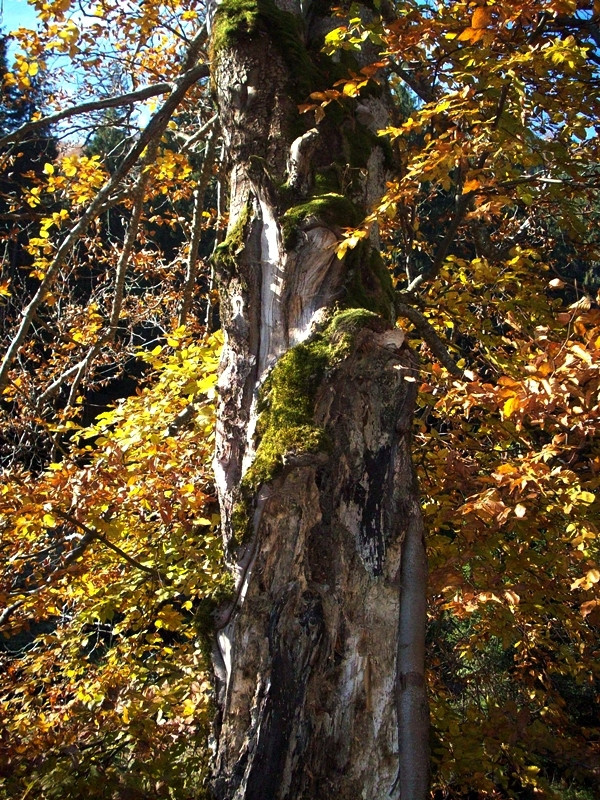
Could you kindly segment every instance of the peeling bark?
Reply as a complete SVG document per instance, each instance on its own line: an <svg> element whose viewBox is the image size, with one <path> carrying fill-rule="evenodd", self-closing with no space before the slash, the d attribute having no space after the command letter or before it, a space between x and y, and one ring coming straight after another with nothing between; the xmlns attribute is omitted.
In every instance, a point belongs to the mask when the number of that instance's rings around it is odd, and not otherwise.
<svg viewBox="0 0 600 800"><path fill-rule="evenodd" d="M370 268L377 245L376 231L366 247L341 260L334 254L341 227L353 223L339 218L344 192L323 195L312 206L309 201L316 171L343 163L344 134L329 120L298 135L295 105L290 96L290 66L265 29L259 26L216 54L213 73L232 170L229 230L216 258L226 342L222 359L215 467L227 553L237 579L236 598L219 614L215 647L219 716L217 723L213 791L218 800L319 800L325 797L424 800L427 794L428 724L423 668L426 567L422 525L410 452L410 432L416 393L417 364L392 316L363 307L372 300L377 311L385 308L386 291ZM304 385L284 416L271 412L268 425L293 425L286 447L272 455L273 473L256 479L253 470L269 436L276 442L279 431L265 431L266 408L274 409L286 394L282 366L294 352L301 353ZM361 168L356 168L345 195L365 209L383 188L384 156L375 141ZM369 112L373 120L386 120L385 99L369 99Z"/></svg>

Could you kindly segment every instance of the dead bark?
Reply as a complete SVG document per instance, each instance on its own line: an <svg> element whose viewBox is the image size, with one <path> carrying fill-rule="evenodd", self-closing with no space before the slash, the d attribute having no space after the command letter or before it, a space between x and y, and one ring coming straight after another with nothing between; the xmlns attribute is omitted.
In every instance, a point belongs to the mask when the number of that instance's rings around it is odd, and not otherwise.
<svg viewBox="0 0 600 800"><path fill-rule="evenodd" d="M222 4L215 19L214 37L222 43L212 63L222 127L232 167L229 233L214 259L221 289L221 316L226 339L221 368L215 468L227 551L236 577L236 597L219 615L214 655L218 695L213 791L219 800L319 800L325 797L424 800L428 789L428 720L423 669L426 567L422 525L410 451L410 433L416 393L417 363L395 323L393 292L380 267L375 230L366 244L340 260L334 251L342 228L357 221L352 216L375 200L385 178L383 151L348 109L344 121L329 118L299 131L290 62L269 31L292 21L291 7L262 6L255 26L227 39L218 24L232 21L234 4ZM375 127L386 123L386 97L360 99L363 120L366 105ZM349 161L349 137L360 136L371 145L358 164ZM338 180L333 190L324 192L317 187L317 175ZM321 19L316 26L323 31L331 21Z"/></svg>

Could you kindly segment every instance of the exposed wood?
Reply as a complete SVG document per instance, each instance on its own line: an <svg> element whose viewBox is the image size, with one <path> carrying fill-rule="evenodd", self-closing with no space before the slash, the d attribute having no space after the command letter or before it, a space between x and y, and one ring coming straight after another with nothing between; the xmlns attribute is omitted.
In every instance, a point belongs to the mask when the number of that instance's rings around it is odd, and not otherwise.
<svg viewBox="0 0 600 800"><path fill-rule="evenodd" d="M237 584L232 602L218 614L215 650L218 708L213 789L216 800L348 800L352 798L426 800L428 779L428 722L423 663L426 566L419 503L410 455L410 434L418 374L417 364L390 312L375 313L363 307L370 293L386 292L366 266L377 255L378 237L375 229L365 247L339 259L334 251L343 227L353 222L342 210L355 204L365 209L378 198L385 181L385 157L376 137L352 117L340 125L327 120L298 134L296 107L290 96L290 67L264 29L216 53L213 68L222 130L232 171L229 231L215 258L225 342L220 375L215 470L226 549ZM309 205L318 168L339 172L340 193ZM370 148L361 167L340 166L357 125ZM361 116L376 128L387 120L386 98L361 100ZM265 409L278 407L286 396L290 407L268 424ZM272 456L264 456L269 440L288 442ZM351 284L372 283L352 297ZM299 362L301 377L285 372ZM337 203L337 214L327 213L327 202Z"/></svg>

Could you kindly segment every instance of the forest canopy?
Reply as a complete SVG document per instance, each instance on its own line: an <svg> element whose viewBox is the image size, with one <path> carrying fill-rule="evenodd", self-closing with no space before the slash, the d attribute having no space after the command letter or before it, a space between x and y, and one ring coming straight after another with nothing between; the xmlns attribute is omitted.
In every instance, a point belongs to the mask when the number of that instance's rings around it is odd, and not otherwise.
<svg viewBox="0 0 600 800"><path fill-rule="evenodd" d="M230 157L215 98L214 65L230 42L273 33L274 12L267 0L225 0L216 12L201 0L36 2L38 26L2 33L0 120L0 392L0 798L207 798L215 699L211 657L213 631L236 588L228 544L223 546L212 465L220 351L219 269L242 250L243 223L227 230ZM383 300L358 279L353 289L357 308L392 319L419 357L417 409L412 448L421 491L429 561L427 657L431 728L432 796L436 800L593 800L600 782L600 238L600 3L583 0L512 0L508 2L383 1L332 7L321 38L307 43L310 61L294 51L282 26L276 33L296 72L289 90L299 141L313 130L336 128L344 155L315 174L311 204L287 205L280 214L289 249L317 217L334 233L337 260L360 260L366 239L381 238L380 255L370 266L386 287ZM386 192L360 211L346 200L368 176L372 147L381 148ZM389 97L389 119L374 119L371 99ZM279 194L290 197L306 178L297 174ZM234 104L249 103L241 85L231 89Z"/></svg>

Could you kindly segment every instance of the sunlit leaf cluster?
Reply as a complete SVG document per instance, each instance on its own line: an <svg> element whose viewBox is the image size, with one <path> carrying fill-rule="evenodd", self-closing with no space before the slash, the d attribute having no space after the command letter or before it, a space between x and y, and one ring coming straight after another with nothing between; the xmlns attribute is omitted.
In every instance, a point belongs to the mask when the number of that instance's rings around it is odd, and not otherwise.
<svg viewBox="0 0 600 800"><path fill-rule="evenodd" d="M201 794L212 689L208 669L208 636L212 611L230 590L228 574L224 571L210 468L214 422L214 387L220 347L219 337L194 342L179 328L165 344L142 356L151 367L147 388L103 414L90 427L67 426L71 437L68 454L37 475L18 469L5 473L0 498L1 550L6 569L2 576L3 664L0 681L0 712L4 734L2 750L4 796L17 796L29 789L46 797L77 796L79 790L96 797L92 784L102 779L98 797L114 791L177 791L184 797Z"/></svg>

